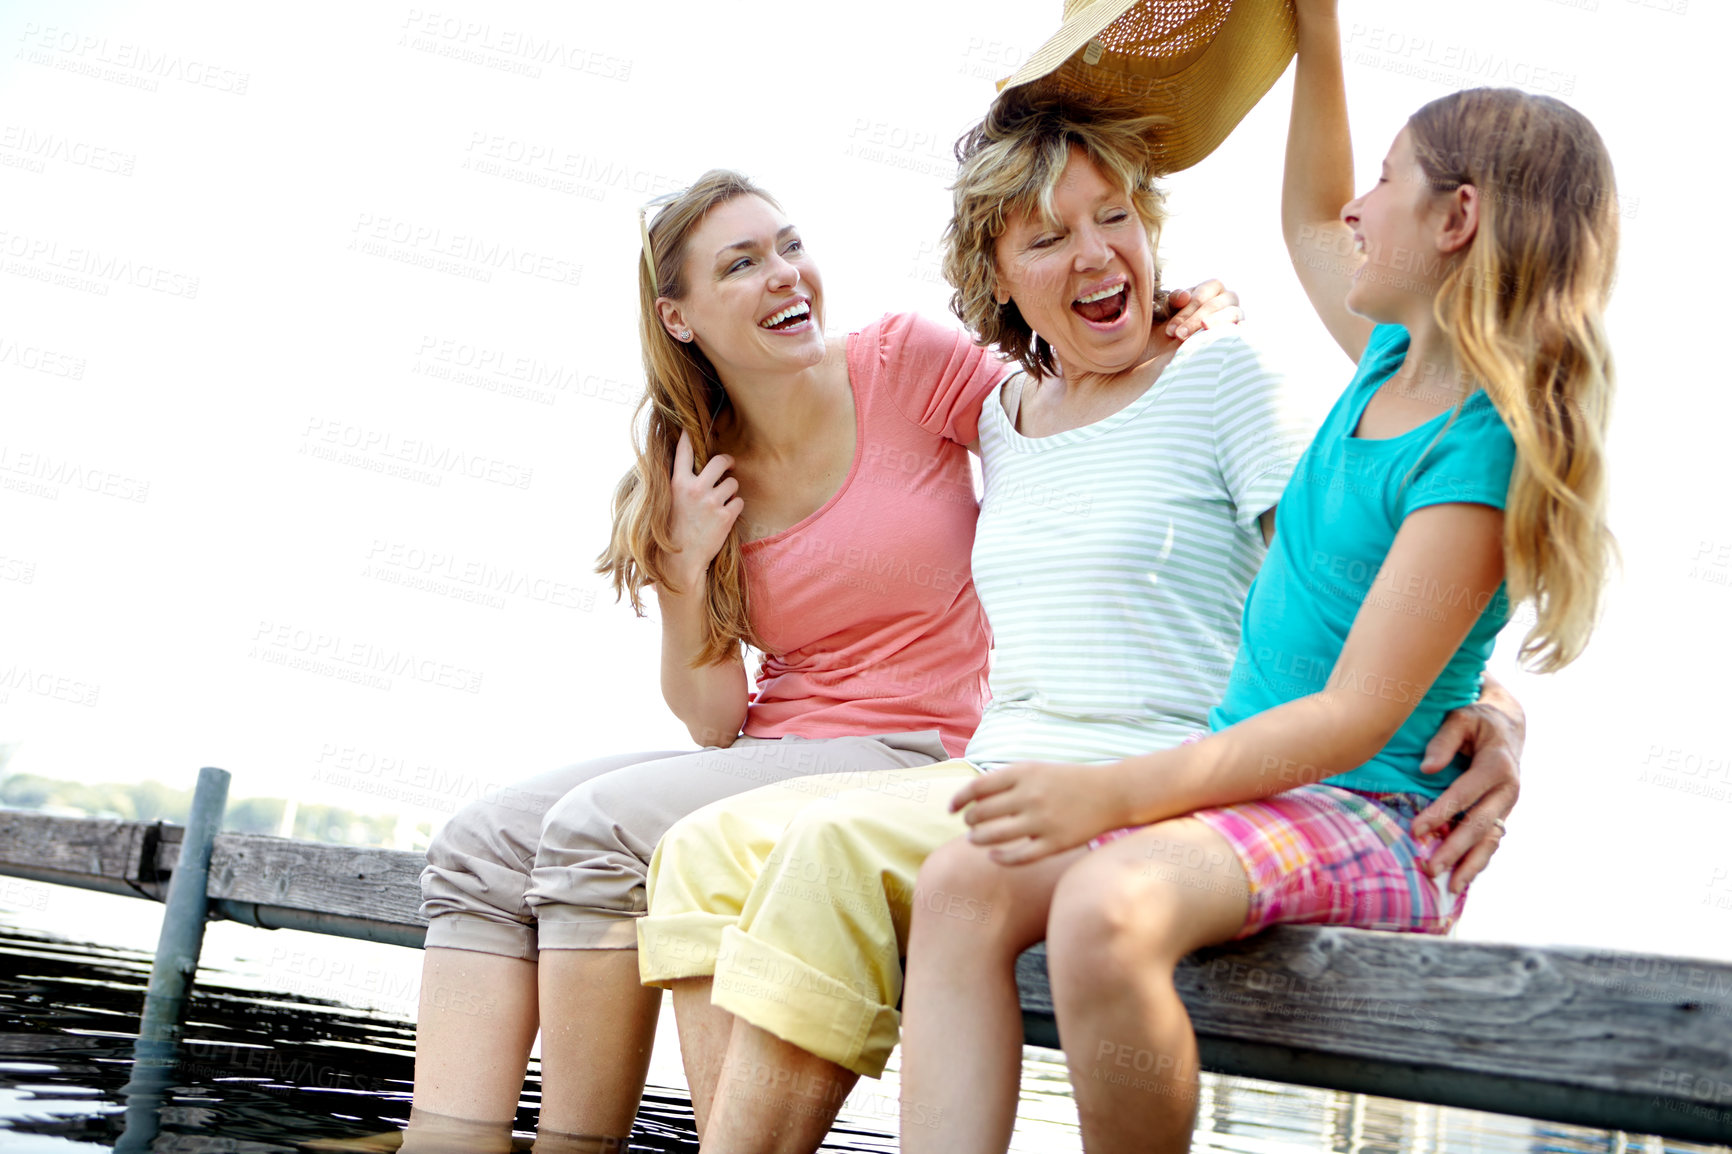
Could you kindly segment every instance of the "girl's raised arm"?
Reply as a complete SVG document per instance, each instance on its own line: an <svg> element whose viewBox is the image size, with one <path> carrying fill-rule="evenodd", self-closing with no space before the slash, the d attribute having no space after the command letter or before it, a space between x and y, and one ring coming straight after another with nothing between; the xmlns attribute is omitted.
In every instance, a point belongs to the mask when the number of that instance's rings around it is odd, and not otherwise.
<svg viewBox="0 0 1732 1154"><path fill-rule="evenodd" d="M1348 311L1344 301L1360 259L1354 255L1351 230L1340 220L1341 209L1353 196L1353 166L1343 78L1339 28L1335 0L1297 0L1298 53L1282 194L1282 225L1291 260L1310 301L1336 341L1356 363L1367 345L1373 323Z"/></svg>

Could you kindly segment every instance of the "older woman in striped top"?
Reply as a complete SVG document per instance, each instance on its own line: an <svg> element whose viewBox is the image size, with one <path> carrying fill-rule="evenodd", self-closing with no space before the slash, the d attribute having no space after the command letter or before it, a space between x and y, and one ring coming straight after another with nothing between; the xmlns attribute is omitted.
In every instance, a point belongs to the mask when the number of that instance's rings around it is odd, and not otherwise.
<svg viewBox="0 0 1732 1154"><path fill-rule="evenodd" d="M978 430L985 491L973 554L974 578L996 642L989 703L963 760L820 782L794 779L702 808L669 830L651 865L649 916L638 923L642 977L672 987L705 1151L814 1150L857 1074L879 1075L898 1037L902 969L918 870L926 856L967 829L949 803L962 783L1015 760L1108 761L1176 744L1204 725L1226 682L1239 640L1240 609L1273 529L1274 509L1308 433L1287 414L1280 377L1241 329L1216 330L1182 343L1170 337L1153 244L1162 221L1142 119L1058 100L1001 100L964 142L945 263L959 317L1023 369L987 396ZM1493 686L1495 698L1450 715L1433 743L1430 762L1439 768L1464 747L1478 760L1421 820L1445 828L1457 811L1475 807L1476 821L1454 833L1433 864L1463 887L1496 846L1487 829L1512 806L1521 735L1520 708ZM920 899L953 916L987 923L1007 912L925 891ZM973 1039L980 1050L1017 1063L1021 1037ZM903 1128L941 1124L905 1101Z"/></svg>

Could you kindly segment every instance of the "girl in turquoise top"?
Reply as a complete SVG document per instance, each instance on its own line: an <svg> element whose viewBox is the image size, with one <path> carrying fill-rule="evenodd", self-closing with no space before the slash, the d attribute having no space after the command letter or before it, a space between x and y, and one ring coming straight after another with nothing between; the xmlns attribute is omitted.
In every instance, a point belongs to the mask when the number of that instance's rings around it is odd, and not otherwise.
<svg viewBox="0 0 1732 1154"><path fill-rule="evenodd" d="M1456 92L1418 110L1395 140L1375 187L1351 201L1351 162L1335 0L1298 0L1299 53L1283 195L1283 223L1295 269L1327 328L1360 366L1297 467L1278 505L1276 537L1246 602L1239 655L1209 732L1180 747L1107 765L1021 764L973 779L956 795L971 831L927 860L914 901L904 1002L903 1114L904 1150L999 1151L1007 1147L1016 1099L1016 1049L990 1042L1021 1035L1012 966L1019 950L1045 937L1054 1002L1088 1151L1187 1149L1196 1100L1196 1042L1171 975L1189 952L1289 921L1442 933L1460 912L1463 888L1422 868L1441 831L1414 829L1414 815L1455 776L1419 772L1426 741L1445 712L1471 700L1512 603L1533 601L1536 619L1521 652L1539 671L1557 670L1580 655L1592 628L1612 547L1604 518L1603 441L1613 368L1602 321L1618 239L1612 165L1593 126L1561 101L1500 88ZM990 904L991 919L949 918L937 896Z"/></svg>

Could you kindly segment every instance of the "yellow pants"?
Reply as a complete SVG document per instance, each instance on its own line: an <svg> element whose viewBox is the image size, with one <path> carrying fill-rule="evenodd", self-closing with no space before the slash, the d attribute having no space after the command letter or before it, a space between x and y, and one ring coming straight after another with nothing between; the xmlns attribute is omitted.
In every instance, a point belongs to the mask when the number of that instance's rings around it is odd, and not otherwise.
<svg viewBox="0 0 1732 1154"><path fill-rule="evenodd" d="M649 913L637 922L641 976L650 985L713 975L713 1004L778 1037L859 1074L878 1077L898 1039L902 970L916 876L927 855L967 830L960 814L948 813L951 796L979 771L963 760L922 767L795 779L757 789L701 808L674 825L657 846L647 878Z"/></svg>

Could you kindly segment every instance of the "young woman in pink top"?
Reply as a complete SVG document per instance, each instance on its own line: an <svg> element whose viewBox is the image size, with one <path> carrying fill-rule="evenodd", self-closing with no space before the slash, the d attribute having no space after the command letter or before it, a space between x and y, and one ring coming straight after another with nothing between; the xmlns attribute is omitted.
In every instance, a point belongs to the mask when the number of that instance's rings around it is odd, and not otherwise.
<svg viewBox="0 0 1732 1154"><path fill-rule="evenodd" d="M644 874L657 841L674 821L715 800L789 778L830 773L844 789L851 774L927 764L960 754L984 706L988 635L968 567L977 511L967 457L982 401L1008 369L954 328L892 314L839 342L824 338L822 281L795 228L768 195L733 173L712 171L661 209L647 231L639 276L648 424L636 465L616 491L614 536L600 563L634 604L653 585L662 617L662 694L702 750L635 753L568 766L465 808L434 838L422 884L429 926L418 1026L414 1110L404 1149L506 1150L537 1025L542 1031L542 1133L624 1139L640 1101L661 995L640 985L634 921L644 910ZM751 689L741 653L746 644L764 653ZM1173 317L1177 331L1201 326L1195 304ZM1237 299L1225 293L1210 302L1217 316Z"/></svg>

